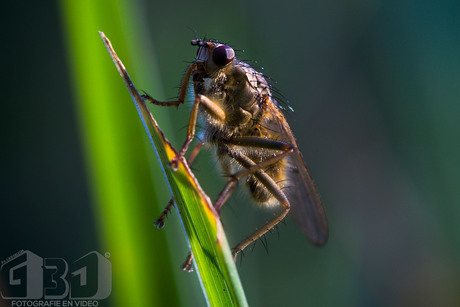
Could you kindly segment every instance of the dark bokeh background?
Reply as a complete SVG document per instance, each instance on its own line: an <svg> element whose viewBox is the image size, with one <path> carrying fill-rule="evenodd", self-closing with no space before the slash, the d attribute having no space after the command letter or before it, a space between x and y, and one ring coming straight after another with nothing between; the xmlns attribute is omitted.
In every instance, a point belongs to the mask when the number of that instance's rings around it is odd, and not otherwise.
<svg viewBox="0 0 460 307"><path fill-rule="evenodd" d="M1 258L3 259L20 249L29 249L44 257L59 256L74 260L87 253L88 249L97 249L94 223L83 158L83 151L80 141L73 101L74 97L71 89L62 28L58 7L53 1L31 6L21 3L10 2L3 12L2 93L3 93L1 119L2 133L1 168Z"/></svg>
<svg viewBox="0 0 460 307"><path fill-rule="evenodd" d="M139 3L138 18L144 20L154 49L165 93L160 99L174 97L183 71L196 52L188 43L196 34L226 41L239 50L237 55L263 69L296 111L287 116L325 205L331 228L330 243L321 249L311 246L290 219L268 238L268 254L261 243L247 252L238 269L251 306L347 305L351 306L400 305L460 305L460 269L460 100L460 3L453 1L375 1L347 2L337 1L231 2L197 1L179 4L143 1ZM10 1L3 17L2 98L1 240L0 258L4 259L20 249L29 249L44 257L60 257L71 260L100 247L87 174L76 115L62 22L58 4L51 2L38 2L32 6ZM249 204L244 192L231 199L222 219L231 243L235 243L265 220L269 213ZM204 153L195 167L203 187L211 195L217 194L220 186L215 184L215 167ZM184 125L175 125L176 140L185 135L187 108L182 109L170 115ZM172 254L174 264L184 256L182 250ZM173 227L178 227L177 217L171 217ZM190 291L199 291L195 284ZM201 301L186 306L201 305Z"/></svg>

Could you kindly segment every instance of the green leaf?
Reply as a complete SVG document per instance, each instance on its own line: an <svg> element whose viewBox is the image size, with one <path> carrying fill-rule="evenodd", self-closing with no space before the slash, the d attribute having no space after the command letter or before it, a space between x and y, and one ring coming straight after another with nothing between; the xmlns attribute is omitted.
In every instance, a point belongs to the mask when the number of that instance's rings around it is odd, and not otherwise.
<svg viewBox="0 0 460 307"><path fill-rule="evenodd" d="M248 306L244 293L219 217L215 211L209 198L203 191L191 171L186 161L183 157L179 160L178 169L174 172L167 164L178 154L165 137L130 78L124 66L113 49L110 42L103 33L99 32L115 64L127 86L151 141L157 153L166 176L192 249L198 272L209 306Z"/></svg>
<svg viewBox="0 0 460 307"><path fill-rule="evenodd" d="M135 11L137 1L84 0L78 1L59 1L63 25L63 37L66 43L71 81L75 97L71 100L67 97L61 97L62 103L73 101L78 118L79 132L84 151L88 184L91 194L90 200L94 210L94 221L97 231L94 235L99 239L102 254L109 252L113 273L113 284L110 305L117 306L179 306L188 296L178 292L177 265L171 265L170 246L166 241L165 232L156 231L152 224L164 201L157 191L167 185L161 186L158 190L152 189L152 182L162 174L159 166L153 165L154 160L146 149L147 146L142 126L129 101L129 95L120 84L119 77L114 72L113 65L101 43L97 30L102 28L108 30L120 43L120 49L131 55L129 64L142 57L141 47L135 53L129 40L134 40L134 35L142 35L143 28ZM159 83L150 79L142 78L154 86ZM143 53L149 48L142 48ZM155 91L159 90L157 85Z"/></svg>

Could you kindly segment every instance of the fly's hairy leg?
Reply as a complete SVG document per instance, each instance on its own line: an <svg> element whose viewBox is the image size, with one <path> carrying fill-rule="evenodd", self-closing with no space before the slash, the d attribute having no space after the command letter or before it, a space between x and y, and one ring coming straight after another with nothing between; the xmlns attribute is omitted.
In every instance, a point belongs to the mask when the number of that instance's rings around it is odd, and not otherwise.
<svg viewBox="0 0 460 307"><path fill-rule="evenodd" d="M288 199L276 183L263 169L281 160L294 151L293 146L287 143L275 140L257 137L235 137L226 142L227 143L240 146L256 147L283 151L282 153L260 163L256 163L245 155L237 153L233 153L233 158L242 165L245 169L233 175L220 194L214 206L218 212L233 191L238 180L252 173L279 202L283 208L282 212L264 225L252 235L238 244L233 251L233 257L235 261L237 254L250 244L259 238L285 218L290 209L290 205Z"/></svg>
<svg viewBox="0 0 460 307"><path fill-rule="evenodd" d="M253 162L250 164L247 163L241 164L246 168L230 176L230 179L220 194L214 206L219 215L222 206L226 201L234 189L238 181L244 177L271 165L281 160L291 153L292 153L293 149L291 145L286 143L274 140L257 137L235 137L226 142L229 144L262 148L267 149L273 149L283 151L282 153L257 164ZM241 163L236 157L236 155L234 158Z"/></svg>
<svg viewBox="0 0 460 307"><path fill-rule="evenodd" d="M142 99L143 98L147 100L153 104L161 106L177 106L183 103L185 98L187 88L192 72L196 70L196 64L191 64L188 68L185 74L183 79L179 90L178 99L173 101L165 102L160 101L152 97L147 94L142 95ZM187 137L187 140L179 154L170 162L170 166L174 167L172 169L177 169L178 160L184 155L193 137L189 141L189 137ZM195 118L194 120L196 124L196 109L195 111ZM192 120L193 114L193 109L192 113L190 121ZM188 136L190 133L190 122L189 127ZM196 103L196 99L195 98L194 110ZM194 126L193 128L193 134L194 132ZM185 146L185 151L184 149Z"/></svg>
<svg viewBox="0 0 460 307"><path fill-rule="evenodd" d="M186 258L186 259L183 264L182 263L181 269L188 272L192 272L193 270L192 262L193 258L193 253L191 250L190 252Z"/></svg>
<svg viewBox="0 0 460 307"><path fill-rule="evenodd" d="M235 137L226 142L229 144L244 146L278 150L283 151L282 153L258 164L254 163L251 159L243 155L238 155L234 157L245 169L233 174L219 195L214 207L220 216L220 210L223 205L231 194L236 185L237 181L250 174L255 173L256 175L261 172L272 181L269 183L266 181L258 179L265 185L273 184L284 197L283 201L280 201L284 208L288 207L277 217L275 223L273 220L268 223L261 229L267 228L271 222L271 226L242 247L242 245L246 240L242 242L234 249L233 256L234 260L236 260L236 255L247 246L281 221L285 217L289 210L289 204L284 194L275 183L262 169L271 165L284 158L293 151L292 145L282 142L274 140L257 137ZM192 262L194 254L190 253L182 266L182 269L189 272L193 271ZM257 234L257 232L251 236L252 237ZM282 197L277 198L279 201ZM272 190L268 187L267 187L270 191Z"/></svg>
<svg viewBox="0 0 460 307"><path fill-rule="evenodd" d="M172 208L174 203L174 199L172 198L171 198L166 207L159 218L154 222L154 227L155 225L158 229L162 229L164 226L164 221L167 216ZM197 156L200 150L203 146L203 142L199 142L195 147L190 155L187 160L189 167L193 162Z"/></svg>
<svg viewBox="0 0 460 307"><path fill-rule="evenodd" d="M267 189L279 202L282 207L283 207L283 211L266 223L259 229L237 245L233 250L233 258L235 262L238 253L245 249L248 245L252 243L258 239L284 219L290 210L290 204L285 194L277 184L265 171L261 170L257 170L254 175ZM257 166L258 165L248 157L244 155L240 155L235 157L237 161L246 167L249 168Z"/></svg>
<svg viewBox="0 0 460 307"><path fill-rule="evenodd" d="M177 106L183 103L185 98L187 88L190 78L191 74L196 68L196 64L191 64L188 68L185 74L180 87L178 95L178 99L174 101L164 102L156 99L147 94L142 95L142 99L143 98L147 100L151 103L155 105L164 106Z"/></svg>
<svg viewBox="0 0 460 307"><path fill-rule="evenodd" d="M158 229L162 229L164 226L164 221L167 216L172 208L174 203L174 199L172 198L171 198L166 207L158 219L154 222L154 226L158 228Z"/></svg>
<svg viewBox="0 0 460 307"><path fill-rule="evenodd" d="M205 112L219 120L224 121L225 119L225 114L221 107L220 108L217 104L207 97L203 95L196 95L194 103L191 112L187 132L187 136L185 141L180 151L175 158L170 161L170 165L175 169L177 169L179 159L184 156L187 150L195 135L195 131L197 120L198 111L200 104L205 110Z"/></svg>
<svg viewBox="0 0 460 307"><path fill-rule="evenodd" d="M187 137L181 150L176 157L171 160L170 164L174 169L177 168L179 159L185 154L189 146L195 135L195 129L197 120L198 110L200 105L204 108L206 112L217 119L224 121L225 119L225 113L217 104L207 97L202 95L197 95L194 102L191 113L187 131ZM148 96L143 96L144 98L157 105L166 106L178 105L178 104L182 103L185 96L185 90L191 73L196 67L192 64L187 71L179 93L179 99L170 103L166 103L160 102ZM160 218L153 224L159 228L164 227L164 220L174 203L173 199L171 199ZM189 272L193 270L192 264L193 255L191 251L181 268ZM191 164L204 144L200 142L193 150L188 160L188 164L191 165Z"/></svg>

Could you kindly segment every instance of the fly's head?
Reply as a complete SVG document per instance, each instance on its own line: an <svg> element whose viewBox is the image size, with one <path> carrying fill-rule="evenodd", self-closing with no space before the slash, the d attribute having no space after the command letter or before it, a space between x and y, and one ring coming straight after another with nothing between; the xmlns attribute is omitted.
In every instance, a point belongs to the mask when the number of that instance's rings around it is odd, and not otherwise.
<svg viewBox="0 0 460 307"><path fill-rule="evenodd" d="M233 127L238 127L249 122L259 110L258 103L261 99L262 95L271 94L267 91L263 92L261 88L269 88L261 73L257 72L247 64L235 58L235 52L230 46L215 42L200 40L191 40L191 44L198 47L196 61L195 60L196 69L193 75L195 93L205 95L223 108L226 113L227 123Z"/></svg>
<svg viewBox="0 0 460 307"><path fill-rule="evenodd" d="M197 70L206 75L217 79L221 77L227 73L232 67L233 62L235 58L235 53L233 49L229 46L215 42L206 41L197 39L198 40L192 40L191 44L198 47L196 60Z"/></svg>

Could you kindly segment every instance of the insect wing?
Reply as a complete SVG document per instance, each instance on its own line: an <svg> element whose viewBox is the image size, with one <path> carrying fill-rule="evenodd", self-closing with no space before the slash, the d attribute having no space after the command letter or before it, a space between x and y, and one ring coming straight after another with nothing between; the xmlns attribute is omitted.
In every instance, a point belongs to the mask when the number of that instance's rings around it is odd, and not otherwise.
<svg viewBox="0 0 460 307"><path fill-rule="evenodd" d="M294 137L285 118L277 108L276 111L278 114L277 119L281 138L294 145L294 152L286 158L288 162L285 176L285 180L282 187L291 205L291 212L305 235L315 244L320 246L325 244L328 239L328 225L326 215L314 183L308 172L301 153L298 148Z"/></svg>
<svg viewBox="0 0 460 307"><path fill-rule="evenodd" d="M328 226L325 212L315 186L306 168L300 152L297 150L288 158L292 164L288 167L288 181L291 186L286 188L286 193L291 205L291 209L295 219L306 236L316 245L324 245L328 239Z"/></svg>

